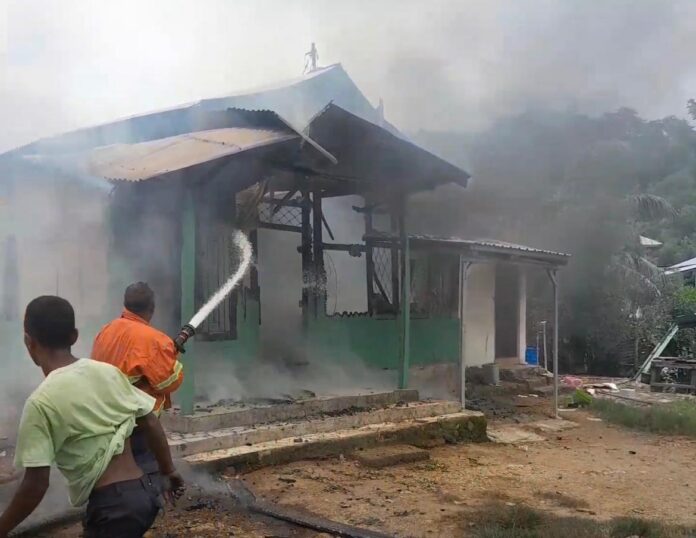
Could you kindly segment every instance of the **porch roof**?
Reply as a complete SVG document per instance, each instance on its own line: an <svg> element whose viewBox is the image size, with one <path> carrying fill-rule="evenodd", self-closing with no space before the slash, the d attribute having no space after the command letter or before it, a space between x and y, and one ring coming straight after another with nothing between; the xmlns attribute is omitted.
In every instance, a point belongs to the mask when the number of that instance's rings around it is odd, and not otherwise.
<svg viewBox="0 0 696 538"><path fill-rule="evenodd" d="M411 249L436 250L444 251L463 256L470 261L497 261L511 263L537 265L556 267L567 265L570 255L565 253L531 247L524 245L489 239L464 239L453 237L442 237L420 234L408 234ZM365 241L374 246L393 246L395 242L399 242L399 237L390 234L372 233L364 236Z"/></svg>
<svg viewBox="0 0 696 538"><path fill-rule="evenodd" d="M323 177L345 183L352 183L356 193L383 188L392 192L395 187L408 191L431 189L443 184L454 183L466 187L470 175L465 171L409 141L397 136L385 128L364 119L334 104L330 103L311 120L306 130L309 137L337 157L338 163L330 167L321 167L317 171Z"/></svg>

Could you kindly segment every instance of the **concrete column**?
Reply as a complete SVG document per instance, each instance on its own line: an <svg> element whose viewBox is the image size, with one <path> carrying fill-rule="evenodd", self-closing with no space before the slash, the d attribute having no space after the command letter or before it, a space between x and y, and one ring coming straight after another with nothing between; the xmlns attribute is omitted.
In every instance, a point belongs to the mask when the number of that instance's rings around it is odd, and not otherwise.
<svg viewBox="0 0 696 538"><path fill-rule="evenodd" d="M520 266L518 270L518 289L519 293L518 308L518 356L520 363L525 363L525 356L527 344L527 327L526 323L527 299L527 276L525 267Z"/></svg>
<svg viewBox="0 0 696 538"><path fill-rule="evenodd" d="M406 229L405 216L405 203L399 221L401 249L400 251L401 255L400 261L401 269L401 285L402 299L399 319L400 323L400 373L399 388L404 389L408 388L409 373L410 365L410 306L411 302L410 291L411 286L410 265L410 244Z"/></svg>
<svg viewBox="0 0 696 538"><path fill-rule="evenodd" d="M182 325L188 323L195 313L195 300L196 230L195 207L192 193L188 190L185 194L181 225L181 319ZM184 380L179 391L179 397L182 413L186 415L193 414L195 394L195 342L192 338L187 345L187 352L179 357L184 367Z"/></svg>

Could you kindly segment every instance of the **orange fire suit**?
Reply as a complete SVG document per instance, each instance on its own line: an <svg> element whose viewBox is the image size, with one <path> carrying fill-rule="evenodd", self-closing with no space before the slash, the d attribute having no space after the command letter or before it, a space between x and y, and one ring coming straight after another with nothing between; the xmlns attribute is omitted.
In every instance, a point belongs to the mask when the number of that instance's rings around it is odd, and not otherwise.
<svg viewBox="0 0 696 538"><path fill-rule="evenodd" d="M156 398L155 413L171 407L171 393L178 389L183 380L183 365L177 360L178 352L173 341L170 337L151 326L146 320L124 308L121 317L104 326L95 339L91 355L92 359L109 363L117 367L130 379L131 383Z"/></svg>

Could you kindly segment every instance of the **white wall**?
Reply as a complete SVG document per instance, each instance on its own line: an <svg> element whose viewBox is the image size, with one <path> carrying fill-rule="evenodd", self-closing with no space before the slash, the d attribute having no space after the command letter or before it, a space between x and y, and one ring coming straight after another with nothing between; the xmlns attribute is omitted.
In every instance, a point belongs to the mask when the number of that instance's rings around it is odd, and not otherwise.
<svg viewBox="0 0 696 538"><path fill-rule="evenodd" d="M469 270L466 304L466 331L465 354L467 366L478 366L495 361L495 264L473 264Z"/></svg>
<svg viewBox="0 0 696 538"><path fill-rule="evenodd" d="M518 326L518 356L520 363L525 363L525 356L527 344L526 317L527 289L527 281L526 268L520 265L519 270L519 303Z"/></svg>

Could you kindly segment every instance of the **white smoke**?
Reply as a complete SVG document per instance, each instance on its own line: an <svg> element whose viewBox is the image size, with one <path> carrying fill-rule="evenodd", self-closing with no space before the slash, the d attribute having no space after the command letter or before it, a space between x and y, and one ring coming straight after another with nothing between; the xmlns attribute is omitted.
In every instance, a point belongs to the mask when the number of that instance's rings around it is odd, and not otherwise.
<svg viewBox="0 0 696 538"><path fill-rule="evenodd" d="M0 115L3 119L0 151L42 136L129 115L276 82L301 75L310 42L317 42L320 65L341 62L374 104L383 96L388 118L404 129L470 129L530 106L574 107L587 113L625 106L636 108L643 116L683 115L696 75L691 58L696 39L691 27L696 5L686 0L588 2L584 0L488 0L394 0L337 2L265 0L252 2L206 1L204 10L196 0L166 0L102 2L83 0L5 0L6 12L0 7ZM7 16L6 37L1 34L3 14Z"/></svg>

